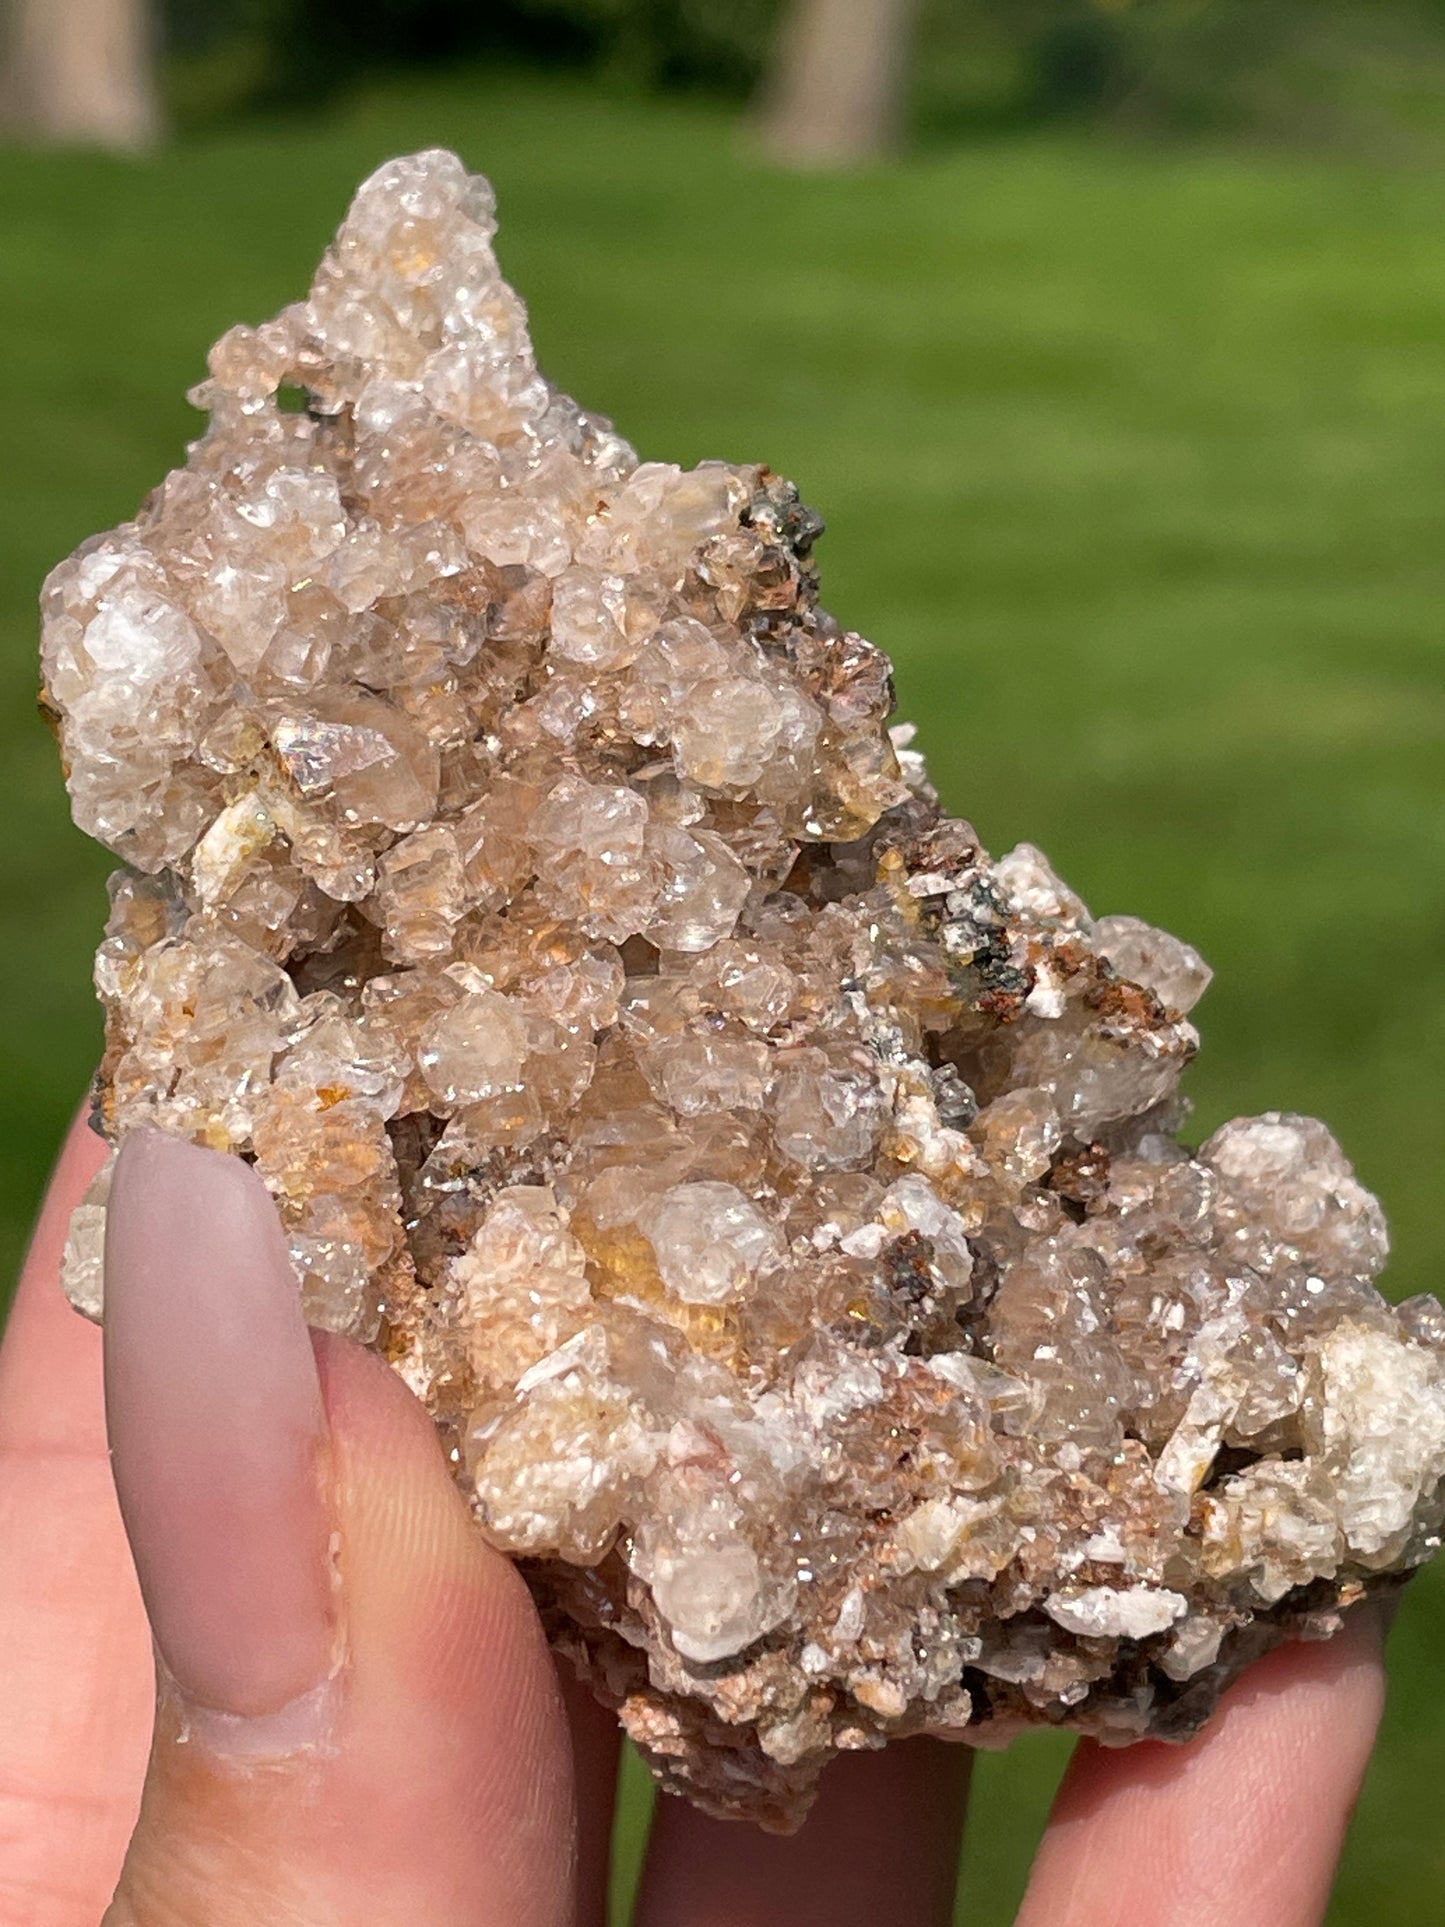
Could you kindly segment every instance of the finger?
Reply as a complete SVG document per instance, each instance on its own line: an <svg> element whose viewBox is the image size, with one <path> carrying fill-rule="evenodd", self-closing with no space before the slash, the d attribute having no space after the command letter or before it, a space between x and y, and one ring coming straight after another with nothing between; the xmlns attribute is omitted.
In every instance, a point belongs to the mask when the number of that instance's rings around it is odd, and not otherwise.
<svg viewBox="0 0 1445 1927"><path fill-rule="evenodd" d="M151 1724L152 1682L150 1639L116 1503L105 1443L99 1333L71 1310L58 1287L59 1264L71 1213L104 1159L106 1146L81 1122L67 1137L26 1262L0 1356L0 1625L4 1625L4 1717L0 1719L0 1918L43 1927L93 1927L115 1884L138 1807Z"/></svg>
<svg viewBox="0 0 1445 1927"><path fill-rule="evenodd" d="M522 1580L475 1532L423 1409L381 1361L336 1338L309 1341L275 1211L261 1183L242 1162L147 1134L130 1139L117 1166L107 1238L106 1384L117 1485L163 1666L156 1732L141 1815L107 1927L256 1923L559 1927L571 1917L574 1832L566 1726L551 1660Z"/></svg>
<svg viewBox="0 0 1445 1927"><path fill-rule="evenodd" d="M104 1458L106 1448L100 1374L100 1333L72 1311L59 1286L60 1263L72 1213L105 1160L108 1148L80 1117L70 1128L51 1179L22 1272L0 1352L0 1449L29 1452L56 1450Z"/></svg>
<svg viewBox="0 0 1445 1927"><path fill-rule="evenodd" d="M1081 1745L1061 1788L1029 1885L1017 1927L1271 1927L1317 1927L1324 1916L1336 1864L1378 1726L1384 1695L1380 1622L1373 1608L1362 1608L1327 1644L1297 1644L1278 1650L1249 1671L1230 1691L1214 1721L1198 1739L1181 1748L1148 1743L1119 1752Z"/></svg>
<svg viewBox="0 0 1445 1927"><path fill-rule="evenodd" d="M704 1816L675 1798L659 1800L639 1898L638 1927L844 1927L944 1927L951 1918L970 1760L968 1749L917 1738L893 1744L880 1754L845 1754L826 1769L814 1808L798 1834L783 1838Z"/></svg>
<svg viewBox="0 0 1445 1927"><path fill-rule="evenodd" d="M577 1811L577 1902L576 1927L607 1927L613 1831L620 1758L620 1730L616 1715L601 1705L565 1662L559 1668L559 1678L571 1736Z"/></svg>

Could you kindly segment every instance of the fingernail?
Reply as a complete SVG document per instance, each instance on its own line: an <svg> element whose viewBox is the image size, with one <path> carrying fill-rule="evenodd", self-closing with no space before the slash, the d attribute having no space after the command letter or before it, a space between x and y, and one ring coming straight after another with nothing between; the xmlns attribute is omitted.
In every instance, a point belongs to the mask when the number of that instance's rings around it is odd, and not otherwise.
<svg viewBox="0 0 1445 1927"><path fill-rule="evenodd" d="M261 1180L239 1159L146 1130L127 1138L116 1164L106 1226L104 1359L107 1422L118 1497L160 1658L185 1700L230 1726L239 1721L305 1718L333 1669L336 1645L330 1507L325 1488L327 1431L315 1362L277 1212Z"/></svg>

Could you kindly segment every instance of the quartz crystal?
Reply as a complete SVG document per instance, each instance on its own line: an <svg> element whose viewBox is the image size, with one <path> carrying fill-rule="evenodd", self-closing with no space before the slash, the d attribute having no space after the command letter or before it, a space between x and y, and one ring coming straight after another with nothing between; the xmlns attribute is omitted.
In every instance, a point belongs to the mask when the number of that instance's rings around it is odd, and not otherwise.
<svg viewBox="0 0 1445 1927"><path fill-rule="evenodd" d="M945 815L892 710L889 662L817 605L816 516L765 466L649 462L538 374L521 304L496 267L492 193L447 152L393 161L364 184L305 301L220 339L194 397L211 426L130 523L85 543L44 588L44 680L79 824L121 858L96 974L109 1025L95 1118L110 1141L149 1126L250 1159L277 1201L309 1319L378 1347L429 1407L482 1531L521 1562L555 1644L614 1709L663 1782L712 1811L794 1826L832 1755L927 1731L994 1746L1028 1725L1063 1726L1112 1743L1193 1733L1241 1666L1286 1637L1318 1638L1437 1549L1445 1504L1445 1312L1430 1298L1391 1308L1372 1284L1387 1249L1382 1214L1323 1125L1289 1114L1234 1121L1191 1150L1177 1083L1198 1042L1188 1014L1210 974L1191 947L1126 915L1095 918L1030 845L991 860L967 823ZM76 1215L65 1267L75 1303L100 1316L105 1175Z"/></svg>

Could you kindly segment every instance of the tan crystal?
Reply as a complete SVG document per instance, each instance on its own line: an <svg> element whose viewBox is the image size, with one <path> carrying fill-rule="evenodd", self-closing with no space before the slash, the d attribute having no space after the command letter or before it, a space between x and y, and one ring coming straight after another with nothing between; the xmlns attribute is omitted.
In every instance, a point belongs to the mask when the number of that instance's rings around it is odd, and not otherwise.
<svg viewBox="0 0 1445 1927"><path fill-rule="evenodd" d="M381 1346L433 1411L483 1531L522 1560L552 1637L641 1744L663 1781L713 1810L793 1826L832 1754L930 1730L992 1745L1033 1723L1123 1740L1192 1733L1243 1664L1284 1637L1317 1637L1436 1550L1445 1506L1445 1312L1430 1298L1393 1311L1372 1285L1385 1254L1384 1220L1323 1125L1285 1115L1232 1122L1191 1153L1178 1088L1208 971L1192 948L1127 916L1097 919L1030 845L992 862L968 825L943 815L905 730L890 733L887 659L818 608L811 550L820 525L785 482L756 465L649 463L538 375L520 303L496 270L491 191L444 152L391 162L364 185L306 300L217 344L197 396L211 427L131 522L84 545L45 585L44 670L78 822L123 858L95 971L109 1026L96 1115L109 1139L148 1124L251 1159L278 1201L309 1318ZM75 1214L65 1267L76 1304L99 1315L105 1175Z"/></svg>

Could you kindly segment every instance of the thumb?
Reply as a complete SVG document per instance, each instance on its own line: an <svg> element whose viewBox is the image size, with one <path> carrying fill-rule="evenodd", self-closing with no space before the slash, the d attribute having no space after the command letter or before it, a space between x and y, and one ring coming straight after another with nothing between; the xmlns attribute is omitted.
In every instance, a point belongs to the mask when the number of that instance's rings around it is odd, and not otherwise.
<svg viewBox="0 0 1445 1927"><path fill-rule="evenodd" d="M354 1927L413 1923L558 1927L571 1917L574 1824L567 1733L550 1657L521 1578L475 1533L423 1409L382 1362L344 1340L308 1334L276 1213L263 1184L243 1162L146 1131L127 1140L115 1170L106 1240L105 1399L117 1490L157 1648L160 1697L142 1811L105 1927Z"/></svg>

